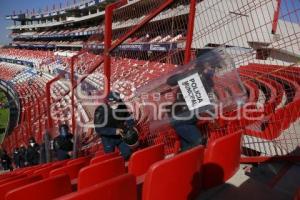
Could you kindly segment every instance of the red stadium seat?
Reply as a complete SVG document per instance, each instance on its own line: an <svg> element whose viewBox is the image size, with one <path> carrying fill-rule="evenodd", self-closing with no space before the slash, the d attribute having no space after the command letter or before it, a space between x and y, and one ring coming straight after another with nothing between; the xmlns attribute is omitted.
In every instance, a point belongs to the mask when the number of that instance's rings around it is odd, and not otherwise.
<svg viewBox="0 0 300 200"><path fill-rule="evenodd" d="M0 181L0 185L7 183L11 181L12 181L26 177L26 175L24 174L20 174L18 175L14 175L7 177L1 179Z"/></svg>
<svg viewBox="0 0 300 200"><path fill-rule="evenodd" d="M104 151L99 151L95 153L95 157L101 156L105 154Z"/></svg>
<svg viewBox="0 0 300 200"><path fill-rule="evenodd" d="M239 168L241 151L241 131L235 133L224 136L213 141L209 143L205 152L203 170L203 185L206 189L223 183L227 180L232 177Z"/></svg>
<svg viewBox="0 0 300 200"><path fill-rule="evenodd" d="M66 164L71 160L69 159L66 160L58 161L52 163L52 167L54 165L61 165L59 164L66 166L64 165L68 165Z"/></svg>
<svg viewBox="0 0 300 200"><path fill-rule="evenodd" d="M66 175L61 175L57 176L42 180L22 187L13 190L7 193L5 200L18 200L22 199L39 200L43 199L44 200L50 200L54 198L56 198L69 193L72 191L69 177Z"/></svg>
<svg viewBox="0 0 300 200"><path fill-rule="evenodd" d="M27 177L18 179L7 183L5 184L0 185L0 200L4 200L5 198L6 193L10 191L19 187L24 186L31 183L41 180L43 178L40 176L30 176L32 177Z"/></svg>
<svg viewBox="0 0 300 200"><path fill-rule="evenodd" d="M43 169L41 168L31 168L33 169L28 169L23 172L23 174L29 175L33 174L36 170Z"/></svg>
<svg viewBox="0 0 300 200"><path fill-rule="evenodd" d="M108 159L114 158L118 156L119 156L119 152L115 152L113 153L105 154L100 156L94 157L96 158L91 159L90 164L93 164L101 162Z"/></svg>
<svg viewBox="0 0 300 200"><path fill-rule="evenodd" d="M125 163L123 158L121 157L117 157L119 158L115 158L91 165L84 168L80 171L78 178L78 190L81 190L88 187L102 182L119 175L126 173Z"/></svg>
<svg viewBox="0 0 300 200"><path fill-rule="evenodd" d="M175 157L158 162L152 165L146 174L144 183L143 188L143 200L162 200L169 199L176 200L191 199L195 197L200 190L201 182L200 173L204 155L204 146L199 146L192 149L177 155Z"/></svg>
<svg viewBox="0 0 300 200"><path fill-rule="evenodd" d="M300 189L299 187L294 198L294 200L300 200Z"/></svg>
<svg viewBox="0 0 300 200"><path fill-rule="evenodd" d="M56 199L57 200L92 200L96 199L111 200L137 200L137 196L135 179L133 175L129 174L124 174L101 183L87 188L79 191Z"/></svg>
<svg viewBox="0 0 300 200"><path fill-rule="evenodd" d="M136 176L137 177L142 175L145 174L151 165L156 162L164 159L164 145L162 144L158 145L157 145L146 148L138 151L132 154L128 166L128 172Z"/></svg>
<svg viewBox="0 0 300 200"><path fill-rule="evenodd" d="M79 174L80 169L87 165L87 163L85 161L81 161L83 162L75 164L65 166L58 169L52 170L49 175L52 176L54 176L62 174L67 174L70 178L72 180L77 178L78 176L78 172Z"/></svg>
<svg viewBox="0 0 300 200"><path fill-rule="evenodd" d="M19 172L15 173L16 171L12 172L3 174L0 175L0 181L6 178L12 177L20 173L20 174L23 172Z"/></svg>
<svg viewBox="0 0 300 200"><path fill-rule="evenodd" d="M36 170L32 173L35 175L40 175L44 178L48 178L49 177L49 173L53 170L63 166L63 164L58 164L60 163L56 164L55 164L51 166Z"/></svg>
<svg viewBox="0 0 300 200"><path fill-rule="evenodd" d="M91 158L89 157L82 157L75 159L71 160L70 159L67 163L67 165L75 164L83 162L81 161L89 162Z"/></svg>

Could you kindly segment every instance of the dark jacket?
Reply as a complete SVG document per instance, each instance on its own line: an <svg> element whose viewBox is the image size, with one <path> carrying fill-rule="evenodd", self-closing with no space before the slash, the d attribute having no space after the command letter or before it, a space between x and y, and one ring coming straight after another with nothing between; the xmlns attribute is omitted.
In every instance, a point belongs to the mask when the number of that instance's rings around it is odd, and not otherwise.
<svg viewBox="0 0 300 200"><path fill-rule="evenodd" d="M27 151L25 147L23 145L21 148L20 146L19 153L19 158L21 167L23 167L25 165L26 157L26 151Z"/></svg>
<svg viewBox="0 0 300 200"><path fill-rule="evenodd" d="M13 153L13 159L16 166L17 167L21 166L20 165L20 153L18 149L15 149Z"/></svg>
<svg viewBox="0 0 300 200"><path fill-rule="evenodd" d="M73 150L73 144L72 140L73 136L71 133L69 133L65 136L59 135L58 136L54 138L54 147L55 151L60 150L66 151L68 152Z"/></svg>
<svg viewBox="0 0 300 200"><path fill-rule="evenodd" d="M117 109L113 109L108 105L100 105L96 110L94 116L95 131L101 136L119 137L121 136L116 136L116 129L125 129L127 120L125 119L130 117L130 115L125 104L120 104ZM116 119L114 116L120 117L122 119Z"/></svg>
<svg viewBox="0 0 300 200"><path fill-rule="evenodd" d="M11 169L12 171L12 167L11 163L12 165L12 160L10 156L6 153L3 153L1 157L1 162L2 166L4 169L5 170Z"/></svg>
<svg viewBox="0 0 300 200"><path fill-rule="evenodd" d="M38 144L36 142L33 147L29 145L26 152L26 161L27 161L29 165L35 165L39 164L40 156L39 150L40 148Z"/></svg>
<svg viewBox="0 0 300 200"><path fill-rule="evenodd" d="M68 133L68 134L64 136L62 135L58 135L58 136L54 138L53 145L54 143L54 149L56 153L57 159L59 160L63 160L71 158L69 157L71 156L67 153L73 150L73 140L72 142L73 135L70 133Z"/></svg>

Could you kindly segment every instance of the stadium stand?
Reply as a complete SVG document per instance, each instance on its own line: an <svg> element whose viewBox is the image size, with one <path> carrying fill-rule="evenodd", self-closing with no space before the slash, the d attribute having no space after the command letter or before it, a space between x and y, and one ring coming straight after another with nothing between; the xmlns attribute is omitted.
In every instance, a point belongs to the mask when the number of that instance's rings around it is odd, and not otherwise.
<svg viewBox="0 0 300 200"><path fill-rule="evenodd" d="M0 199L82 199L131 199L155 200L164 199L193 199L210 189L228 182L238 172L241 163L261 163L275 158L279 160L299 159L300 76L299 63L299 6L286 0L240 1L206 1L194 0L164 1L160 0L146 1L123 1L110 7L109 3L115 2L88 0L40 13L25 13L8 15L7 18L16 22L11 28L11 45L0 49L0 79L8 82L17 93L16 98L20 104L20 116L17 125L11 133L7 133L2 146L11 154L14 148L27 143L30 137L34 137L39 144L45 143L46 132L53 139L58 133L57 129L60 124L68 124L73 132L75 146L73 152L74 159L63 161L54 161L34 166L17 169L0 175ZM232 58L233 62L218 70L219 75L214 78L214 98L221 102L233 101L212 120L198 120L197 125L207 143L181 153L180 141L174 129L167 122L168 116L164 115L162 120L155 120L156 110L146 104L157 105L166 102L168 98L151 96L151 92L166 92L175 103L177 91L162 87L162 82L170 75L214 47L221 48ZM126 103L141 106L130 108L138 122L139 140L140 148L136 149L129 160L125 162L118 151L105 155L100 139L95 136L93 126L93 113L108 87L120 93ZM252 109L249 115L241 115L238 119L233 118L248 108ZM287 5L288 9L279 11L282 5ZM298 191L294 199L300 199ZM237 84L237 79L242 82L242 86ZM142 99L145 92L148 99Z"/></svg>

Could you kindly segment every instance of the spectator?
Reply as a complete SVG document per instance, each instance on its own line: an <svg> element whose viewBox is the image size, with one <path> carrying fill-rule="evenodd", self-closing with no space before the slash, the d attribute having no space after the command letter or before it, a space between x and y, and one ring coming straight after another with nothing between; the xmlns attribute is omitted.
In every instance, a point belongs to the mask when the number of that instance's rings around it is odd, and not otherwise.
<svg viewBox="0 0 300 200"><path fill-rule="evenodd" d="M29 144L26 152L26 157L27 165L29 166L33 166L39 164L40 156L40 146L38 145L33 137L32 136L29 140Z"/></svg>
<svg viewBox="0 0 300 200"><path fill-rule="evenodd" d="M73 149L73 135L69 132L69 128L68 125L64 124L59 126L59 134L58 136L54 138L54 149L56 153L58 160L65 160L71 158Z"/></svg>

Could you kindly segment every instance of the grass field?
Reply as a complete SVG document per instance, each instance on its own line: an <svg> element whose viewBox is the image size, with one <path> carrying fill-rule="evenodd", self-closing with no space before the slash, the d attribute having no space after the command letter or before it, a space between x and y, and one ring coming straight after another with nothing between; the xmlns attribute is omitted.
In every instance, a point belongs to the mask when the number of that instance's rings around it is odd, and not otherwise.
<svg viewBox="0 0 300 200"><path fill-rule="evenodd" d="M5 131L9 118L9 109L7 108L0 108L0 143L2 143ZM0 92L0 104L4 105L7 104L7 99L5 94L1 91Z"/></svg>

